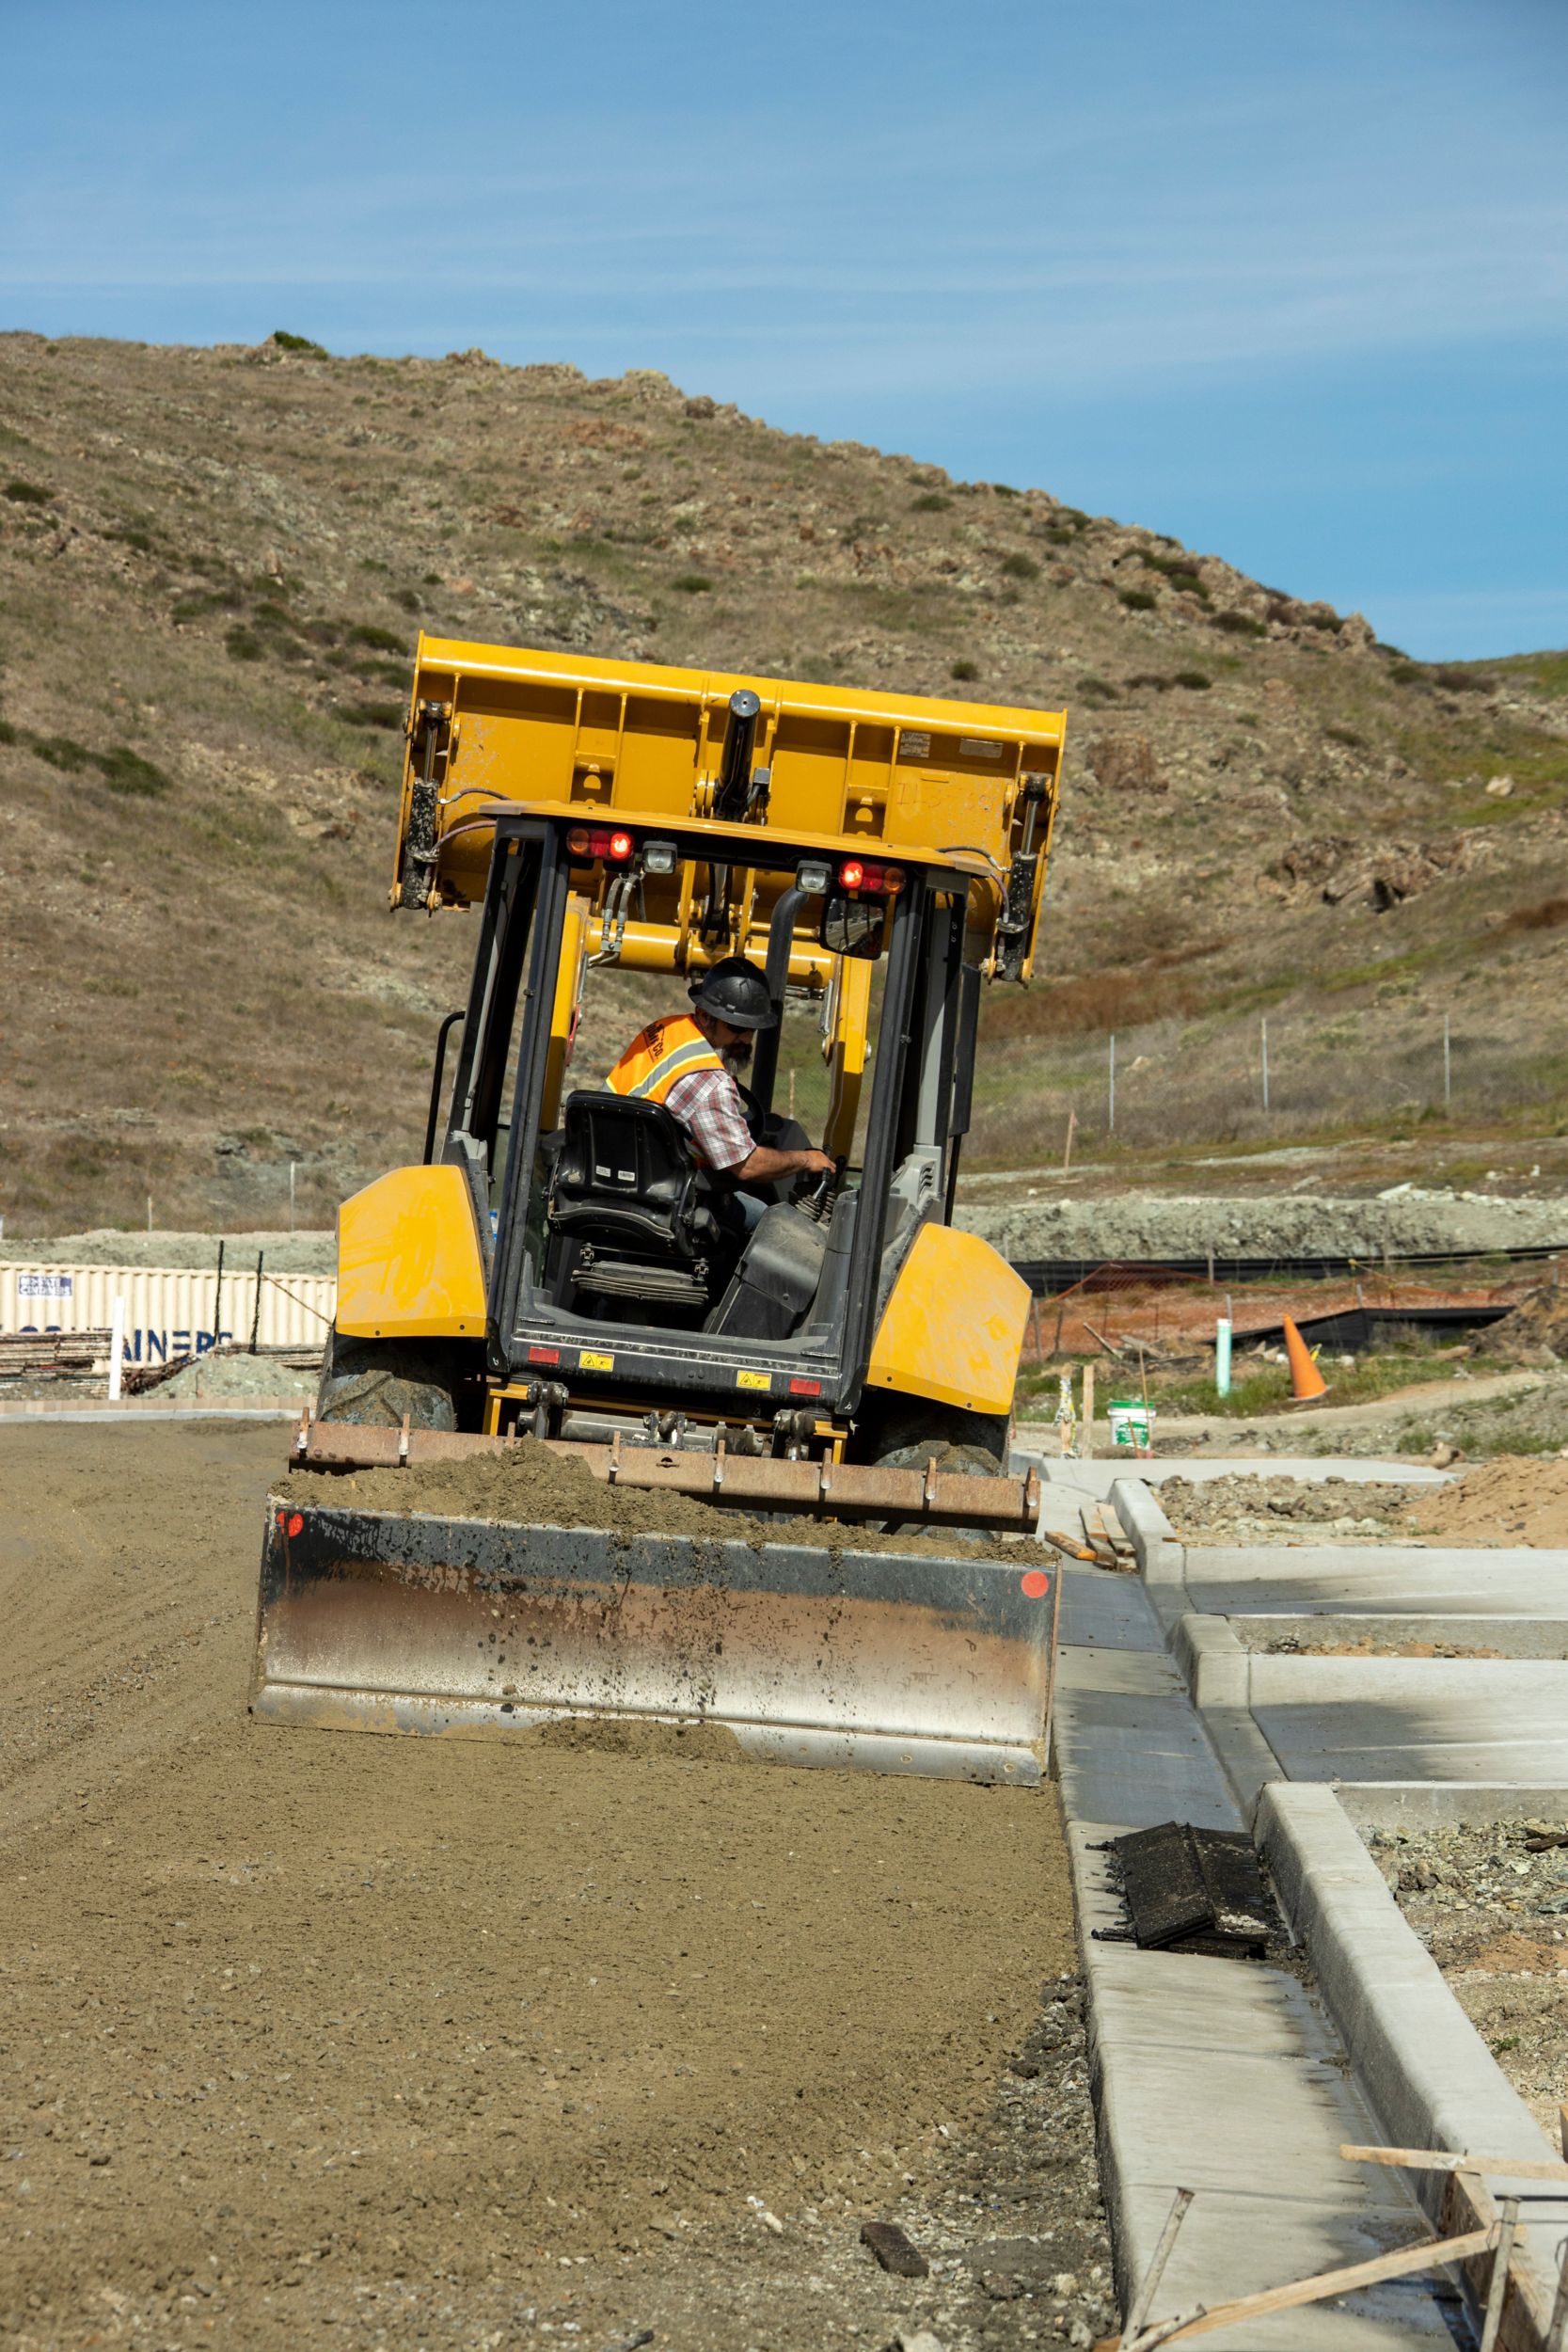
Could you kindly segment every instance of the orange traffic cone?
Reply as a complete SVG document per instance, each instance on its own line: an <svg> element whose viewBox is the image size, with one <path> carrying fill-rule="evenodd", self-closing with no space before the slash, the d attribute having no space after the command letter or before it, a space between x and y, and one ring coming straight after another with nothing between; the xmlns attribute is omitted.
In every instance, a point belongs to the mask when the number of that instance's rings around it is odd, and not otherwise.
<svg viewBox="0 0 1568 2352"><path fill-rule="evenodd" d="M1299 1402L1315 1401L1327 1393L1328 1385L1314 1360L1299 1329L1291 1318L1286 1314L1283 1318L1283 1329L1291 1379L1293 1399Z"/></svg>

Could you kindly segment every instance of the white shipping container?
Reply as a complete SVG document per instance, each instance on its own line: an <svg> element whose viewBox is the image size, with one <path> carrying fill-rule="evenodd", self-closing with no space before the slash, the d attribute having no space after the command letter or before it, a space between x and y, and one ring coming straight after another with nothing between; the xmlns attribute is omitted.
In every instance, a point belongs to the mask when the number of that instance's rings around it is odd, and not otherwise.
<svg viewBox="0 0 1568 2352"><path fill-rule="evenodd" d="M125 1362L145 1364L208 1351L217 1338L244 1345L250 1341L256 1296L255 1263L225 1268L219 1308L214 1264L204 1270L56 1264L0 1264L0 1334L108 1329L117 1295L125 1299ZM317 1346L324 1343L336 1311L336 1279L327 1277L268 1274L263 1266L258 1341L262 1345Z"/></svg>

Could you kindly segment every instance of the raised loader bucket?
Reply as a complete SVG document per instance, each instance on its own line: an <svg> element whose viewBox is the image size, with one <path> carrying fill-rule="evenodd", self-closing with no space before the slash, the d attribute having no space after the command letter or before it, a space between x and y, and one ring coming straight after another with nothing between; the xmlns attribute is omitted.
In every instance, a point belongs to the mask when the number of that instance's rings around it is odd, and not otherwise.
<svg viewBox="0 0 1568 2352"><path fill-rule="evenodd" d="M263 1553L251 1709L264 1719L332 1728L477 1736L533 1729L553 1719L625 1719L726 1726L751 1756L1035 1786L1045 1774L1057 1597L1057 1572L955 1544L953 1556L831 1549L823 1546L648 1535L619 1539L597 1531L297 1505L273 1497Z"/></svg>

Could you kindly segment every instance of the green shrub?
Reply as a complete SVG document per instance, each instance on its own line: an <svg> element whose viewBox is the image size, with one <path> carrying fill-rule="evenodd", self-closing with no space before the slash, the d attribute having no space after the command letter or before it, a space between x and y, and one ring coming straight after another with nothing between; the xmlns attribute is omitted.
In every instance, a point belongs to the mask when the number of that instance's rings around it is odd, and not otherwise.
<svg viewBox="0 0 1568 2352"><path fill-rule="evenodd" d="M154 542L150 532L138 527L124 527L111 530L104 534L109 540L127 546L135 551L144 554L150 554L154 548Z"/></svg>
<svg viewBox="0 0 1568 2352"><path fill-rule="evenodd" d="M393 592L392 600L410 614L418 613L421 609L423 601L412 588L403 588Z"/></svg>
<svg viewBox="0 0 1568 2352"><path fill-rule="evenodd" d="M1152 592L1134 588L1128 588L1117 591L1118 600L1126 609L1136 611L1148 611L1155 608L1158 599Z"/></svg>
<svg viewBox="0 0 1568 2352"><path fill-rule="evenodd" d="M971 682L978 679L980 675L979 667L974 660L967 659L958 659L950 665L950 675L955 681Z"/></svg>
<svg viewBox="0 0 1568 2352"><path fill-rule="evenodd" d="M1188 669L1176 673L1172 683L1181 688L1196 691L1209 691L1213 683L1209 675L1199 671Z"/></svg>
<svg viewBox="0 0 1568 2352"><path fill-rule="evenodd" d="M1402 685L1420 682L1424 675L1420 666L1407 658L1402 657L1390 662L1389 675L1392 681Z"/></svg>
<svg viewBox="0 0 1568 2352"><path fill-rule="evenodd" d="M78 773L94 763L94 755L87 748L69 738L47 739L34 738L32 746L38 756L55 769L68 773Z"/></svg>
<svg viewBox="0 0 1568 2352"><path fill-rule="evenodd" d="M1168 580L1175 589L1196 596L1205 603L1209 602L1209 590L1189 559L1183 556L1168 557L1147 548L1139 548L1139 560L1148 567L1156 571Z"/></svg>
<svg viewBox="0 0 1568 2352"><path fill-rule="evenodd" d="M13 745L19 741L18 729L9 722L0 718L0 745Z"/></svg>
<svg viewBox="0 0 1568 2352"><path fill-rule="evenodd" d="M927 491L916 497L911 502L911 511L918 513L933 513L949 510L953 502L951 497L937 491Z"/></svg>
<svg viewBox="0 0 1568 2352"><path fill-rule="evenodd" d="M406 652L406 642L404 634L372 624L357 624L348 630L349 642L377 650L394 653Z"/></svg>
<svg viewBox="0 0 1568 2352"><path fill-rule="evenodd" d="M111 790L122 795L148 798L157 797L170 788L171 780L166 773L150 761L124 745L115 745L104 754L94 755L94 764L99 768Z"/></svg>
<svg viewBox="0 0 1568 2352"><path fill-rule="evenodd" d="M1021 495L1014 485L1003 483L995 483L990 485L994 494L1010 498L1015 498Z"/></svg>
<svg viewBox="0 0 1568 2352"><path fill-rule="evenodd" d="M325 359L329 356L324 346L312 340L285 330L273 330L271 340L280 350Z"/></svg>
<svg viewBox="0 0 1568 2352"><path fill-rule="evenodd" d="M1351 749L1363 750L1367 748L1365 739L1353 729L1338 725L1329 725L1323 730L1327 739Z"/></svg>
<svg viewBox="0 0 1568 2352"><path fill-rule="evenodd" d="M1030 580L1037 579L1039 573L1039 564L1023 553L1010 553L1002 562L1001 568L1004 574L1013 579Z"/></svg>
<svg viewBox="0 0 1568 2352"><path fill-rule="evenodd" d="M711 591L713 583L707 576L694 572L678 574L673 580L671 586L677 592L689 595L707 593Z"/></svg>
<svg viewBox="0 0 1568 2352"><path fill-rule="evenodd" d="M401 705L366 704L341 706L337 715L351 723L370 727L391 729L401 729L404 721L404 710Z"/></svg>
<svg viewBox="0 0 1568 2352"><path fill-rule="evenodd" d="M264 648L261 640L252 629L237 625L227 632L224 642L230 656L236 660L258 661L264 658Z"/></svg>
<svg viewBox="0 0 1568 2352"><path fill-rule="evenodd" d="M1078 689L1079 698L1110 702L1119 698L1117 687L1097 676L1091 675L1081 680Z"/></svg>
<svg viewBox="0 0 1568 2352"><path fill-rule="evenodd" d="M44 506L52 504L55 494L47 488L18 479L12 479L5 485L4 495L8 500L19 504Z"/></svg>
<svg viewBox="0 0 1568 2352"><path fill-rule="evenodd" d="M1227 609L1213 615L1213 626L1228 633L1260 639L1266 634L1266 625L1251 615L1235 609Z"/></svg>

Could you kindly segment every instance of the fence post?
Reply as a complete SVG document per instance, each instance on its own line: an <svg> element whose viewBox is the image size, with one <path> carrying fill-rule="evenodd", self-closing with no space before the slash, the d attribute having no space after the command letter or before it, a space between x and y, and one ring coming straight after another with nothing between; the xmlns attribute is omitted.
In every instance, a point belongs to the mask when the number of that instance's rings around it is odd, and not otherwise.
<svg viewBox="0 0 1568 2352"><path fill-rule="evenodd" d="M295 1163L292 1159L289 1165L289 1187L290 1231L292 1235L295 1230Z"/></svg>
<svg viewBox="0 0 1568 2352"><path fill-rule="evenodd" d="M1111 1133L1115 1132L1116 1104L1116 1034L1112 1032L1109 1039L1108 1082L1108 1126Z"/></svg>
<svg viewBox="0 0 1568 2352"><path fill-rule="evenodd" d="M1444 1101L1446 1109L1451 1107L1451 1064L1450 1016L1445 1011L1443 1028Z"/></svg>
<svg viewBox="0 0 1568 2352"><path fill-rule="evenodd" d="M1270 1107L1270 1087L1267 1019L1263 1017L1260 1023L1261 1043L1262 1105L1266 1113Z"/></svg>
<svg viewBox="0 0 1568 2352"><path fill-rule="evenodd" d="M258 1339L261 1304L262 1273L264 1253L259 1252L256 1265L255 1289L249 1347L250 1355L255 1356L258 1350Z"/></svg>
<svg viewBox="0 0 1568 2352"><path fill-rule="evenodd" d="M109 1402L120 1401L126 1313L124 1295L118 1295L113 1301L112 1311L107 1398Z"/></svg>

